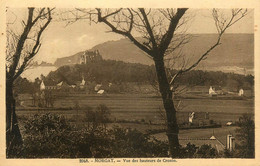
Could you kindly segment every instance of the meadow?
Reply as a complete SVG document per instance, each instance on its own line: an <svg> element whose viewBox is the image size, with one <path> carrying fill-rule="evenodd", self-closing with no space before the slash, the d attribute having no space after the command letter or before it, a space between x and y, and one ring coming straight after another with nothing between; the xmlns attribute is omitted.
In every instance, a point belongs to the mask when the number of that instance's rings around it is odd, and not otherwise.
<svg viewBox="0 0 260 166"><path fill-rule="evenodd" d="M72 95L62 96L56 98L54 104L54 108L45 109L33 107L19 107L17 112L18 116L21 115L29 115L38 112L51 112L64 115L66 117L71 118L77 114L80 116L84 116L86 109L84 109L90 107L94 108L101 104L106 105L110 110L112 119L115 120L136 121L149 122L153 124L160 124L164 120L162 115L163 109L162 101L160 97L151 95L129 94L117 94L95 95L77 94ZM175 100L175 104L177 108L177 114L179 122L188 122L188 114L192 112L209 112L210 119L211 119L220 124L224 124L230 121L236 122L240 116L244 113L250 113L254 114L254 99L232 100L228 100L216 99L207 97L209 98L181 99ZM29 106L31 101L28 98L25 103ZM78 108L76 110L76 104Z"/></svg>
<svg viewBox="0 0 260 166"><path fill-rule="evenodd" d="M21 130L23 130L23 120L36 113L44 113L49 112L65 116L72 123L83 127L87 123L83 120L86 116L86 112L90 107L94 109L99 105L102 104L106 105L109 109L112 122L107 124L108 127L117 126L128 128L136 129L142 132L146 132L149 130L154 130L161 131L153 134L158 140L168 140L163 129L165 129L165 125L164 112L161 98L157 96L147 94L143 95L137 94L107 94L103 95L69 94L71 95L56 97L54 104L54 108L21 107L18 107L17 114L20 121ZM230 121L236 122L243 113L247 113L254 114L254 99L230 99L230 100L206 97L202 98L198 98L190 99L186 98L175 100L175 104L177 109L177 118L179 124L188 123L188 117L190 112L209 112L209 119L212 119L214 122L223 125L219 128L191 129L181 129L179 135L180 138L210 138L213 134L225 144L226 135L230 133L235 134L236 126L226 126L225 124ZM24 104L30 105L31 101L28 97Z"/></svg>

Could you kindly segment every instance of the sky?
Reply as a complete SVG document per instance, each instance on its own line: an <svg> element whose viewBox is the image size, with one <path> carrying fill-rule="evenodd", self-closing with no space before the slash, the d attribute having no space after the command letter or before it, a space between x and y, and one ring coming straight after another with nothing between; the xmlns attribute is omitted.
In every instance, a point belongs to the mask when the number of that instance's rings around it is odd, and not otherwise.
<svg viewBox="0 0 260 166"><path fill-rule="evenodd" d="M66 57L85 50L90 49L96 45L107 41L118 40L125 37L108 31L111 30L105 25L101 23L96 24L92 22L91 26L89 22L90 21L82 20L66 26L66 22L61 22L53 21L44 32L42 36L42 45L40 50L34 59L36 61L43 61L47 62L54 63L57 58ZM187 25L188 28L187 33L197 34L198 33L217 33L215 25L209 9L190 9L187 14L189 14L193 16L191 21ZM254 33L253 11L249 11L251 12L245 17L228 29L227 33ZM19 32L19 28L21 28L21 20L26 20L27 16L27 8L9 8L7 14L7 22L15 22L14 26Z"/></svg>

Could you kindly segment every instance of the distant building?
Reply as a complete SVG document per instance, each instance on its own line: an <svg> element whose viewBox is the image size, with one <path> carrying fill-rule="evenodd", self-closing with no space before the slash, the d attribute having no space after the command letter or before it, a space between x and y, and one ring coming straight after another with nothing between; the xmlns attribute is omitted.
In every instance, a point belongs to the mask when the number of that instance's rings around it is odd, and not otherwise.
<svg viewBox="0 0 260 166"><path fill-rule="evenodd" d="M244 90L242 89L240 89L238 95L239 96L243 96L244 94Z"/></svg>
<svg viewBox="0 0 260 166"><path fill-rule="evenodd" d="M102 84L97 84L94 89L96 92L99 91L102 86Z"/></svg>
<svg viewBox="0 0 260 166"><path fill-rule="evenodd" d="M50 80L46 81L42 81L40 85L40 91L51 90L65 90L72 89L76 87L76 85L69 85L66 81L62 81L58 83L58 84L53 81L49 81Z"/></svg>
<svg viewBox="0 0 260 166"><path fill-rule="evenodd" d="M98 50L93 50L95 51L86 51L81 55L80 60L80 64L86 64L88 62L93 62L97 61L102 60L102 56L100 54Z"/></svg>
<svg viewBox="0 0 260 166"><path fill-rule="evenodd" d="M200 126L210 125L211 122L209 118L209 113L207 112L193 112L189 114L189 122L191 125Z"/></svg>
<svg viewBox="0 0 260 166"><path fill-rule="evenodd" d="M46 89L46 87L43 81L42 81L40 85L40 89L41 91Z"/></svg>
<svg viewBox="0 0 260 166"><path fill-rule="evenodd" d="M228 126L230 126L234 123L232 122L227 122L226 125Z"/></svg>
<svg viewBox="0 0 260 166"><path fill-rule="evenodd" d="M210 86L209 91L209 95L216 94L215 89L214 90L212 86Z"/></svg>
<svg viewBox="0 0 260 166"><path fill-rule="evenodd" d="M64 89L62 90L70 88L70 86L67 82L63 81L62 81L56 85L57 89Z"/></svg>
<svg viewBox="0 0 260 166"><path fill-rule="evenodd" d="M40 85L40 89L41 91L46 90L53 90L57 89L57 87L55 83L50 81L46 82L42 81Z"/></svg>
<svg viewBox="0 0 260 166"><path fill-rule="evenodd" d="M218 154L220 151L224 151L225 147L226 148L224 144L218 139L213 135L209 138L179 138L179 141L182 146L186 146L188 143L193 144L200 147L200 146L205 145L209 145L217 150Z"/></svg>
<svg viewBox="0 0 260 166"><path fill-rule="evenodd" d="M209 95L212 96L223 95L224 93L221 87L216 87L210 86L209 91Z"/></svg>
<svg viewBox="0 0 260 166"><path fill-rule="evenodd" d="M193 120L195 113L193 112L189 114L189 123L193 123Z"/></svg>
<svg viewBox="0 0 260 166"><path fill-rule="evenodd" d="M59 58L55 61L54 65L58 67L66 65L82 64L86 64L88 62L95 62L103 59L101 55L98 50L90 51L89 50L87 51L81 52L71 56L67 57Z"/></svg>
<svg viewBox="0 0 260 166"><path fill-rule="evenodd" d="M80 89L84 89L86 84L86 80L85 82L84 78L83 76L81 83L79 85Z"/></svg>
<svg viewBox="0 0 260 166"><path fill-rule="evenodd" d="M104 94L105 91L104 90L100 90L96 93L99 94Z"/></svg>

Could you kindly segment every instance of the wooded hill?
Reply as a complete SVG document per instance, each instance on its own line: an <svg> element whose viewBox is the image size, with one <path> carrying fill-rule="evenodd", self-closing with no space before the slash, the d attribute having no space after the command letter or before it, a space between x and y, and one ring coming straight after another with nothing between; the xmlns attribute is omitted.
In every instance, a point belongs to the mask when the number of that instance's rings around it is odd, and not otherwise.
<svg viewBox="0 0 260 166"><path fill-rule="evenodd" d="M79 64L73 65L63 66L52 72L45 78L48 79L53 80L56 82L65 81L69 84L72 84L78 81L81 81L83 77L87 81L99 83L109 82L112 83L117 84L129 82L132 82L144 84L154 84L156 80L156 76L155 69L154 65L147 65L132 63L128 63L120 61L110 60L101 60L96 62L90 62L86 64ZM183 75L177 79L177 83L181 85L190 85L211 86L234 87L238 88L251 89L254 84L254 78L251 74L246 76L232 73L224 73L219 71L217 72L209 71L193 70ZM172 73L176 72L175 70L171 70Z"/></svg>

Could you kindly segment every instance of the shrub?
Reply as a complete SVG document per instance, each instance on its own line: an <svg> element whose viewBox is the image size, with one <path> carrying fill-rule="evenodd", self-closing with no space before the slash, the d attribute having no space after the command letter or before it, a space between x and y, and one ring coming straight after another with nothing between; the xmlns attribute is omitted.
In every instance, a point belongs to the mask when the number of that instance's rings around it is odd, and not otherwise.
<svg viewBox="0 0 260 166"><path fill-rule="evenodd" d="M25 122L24 141L22 147L17 147L17 153L10 155L14 157L29 158L46 158L50 157L57 158L62 158L85 157L91 157L90 146L89 142L85 141L84 142L86 133L82 132L75 132L75 130L72 126L68 124L63 116L48 113L40 115L37 114L31 117Z"/></svg>
<svg viewBox="0 0 260 166"><path fill-rule="evenodd" d="M145 134L135 129L128 129L117 127L115 126L109 129L105 128L102 126L96 126L96 128L89 128L82 125L80 129L75 126L70 125L63 116L62 116L49 113L45 114L31 116L25 123L24 139L23 145L14 149L8 158L88 158L92 157L96 158L137 157L168 157L168 143L163 141L158 140L148 134ZM199 148L192 144L187 144L187 147L181 147L179 158L213 158L220 157L217 152L217 150L208 145L203 145ZM100 106L99 109L106 109Z"/></svg>
<svg viewBox="0 0 260 166"><path fill-rule="evenodd" d="M205 145L201 145L203 146L199 147L197 151L194 155L195 158L215 158L219 157L218 154L217 150L209 145L203 144Z"/></svg>
<svg viewBox="0 0 260 166"><path fill-rule="evenodd" d="M159 141L151 137L136 130L124 129L118 127L114 127L109 130L101 126L96 127L95 130L84 127L79 129L69 124L63 116L48 113L44 114L31 116L25 123L24 142L22 146L16 148L8 157L11 158L86 158L93 157L97 158L116 157L157 157L162 156L166 157L168 148L167 143Z"/></svg>
<svg viewBox="0 0 260 166"><path fill-rule="evenodd" d="M236 130L236 137L237 137L239 141L240 142L236 144L236 157L247 158L254 158L255 156L255 123L252 115L250 114L243 114L239 119L239 120L237 123L238 127Z"/></svg>
<svg viewBox="0 0 260 166"><path fill-rule="evenodd" d="M88 128L92 127L92 130L94 130L98 127L102 127L106 128L106 123L110 122L111 120L110 116L110 112L109 108L105 105L103 104L101 104L94 109L96 110L94 110L90 107L87 108L85 116L85 121L88 122Z"/></svg>
<svg viewBox="0 0 260 166"><path fill-rule="evenodd" d="M180 152L180 158L193 158L195 155L199 147L195 146L194 144L188 143L185 147L181 147Z"/></svg>
<svg viewBox="0 0 260 166"><path fill-rule="evenodd" d="M165 142L159 141L154 138L140 132L135 129L134 130L129 128L127 129L120 128L118 127L114 127L110 132L112 135L112 143L111 150L112 154L110 154L114 157L164 157L168 156L168 144Z"/></svg>

